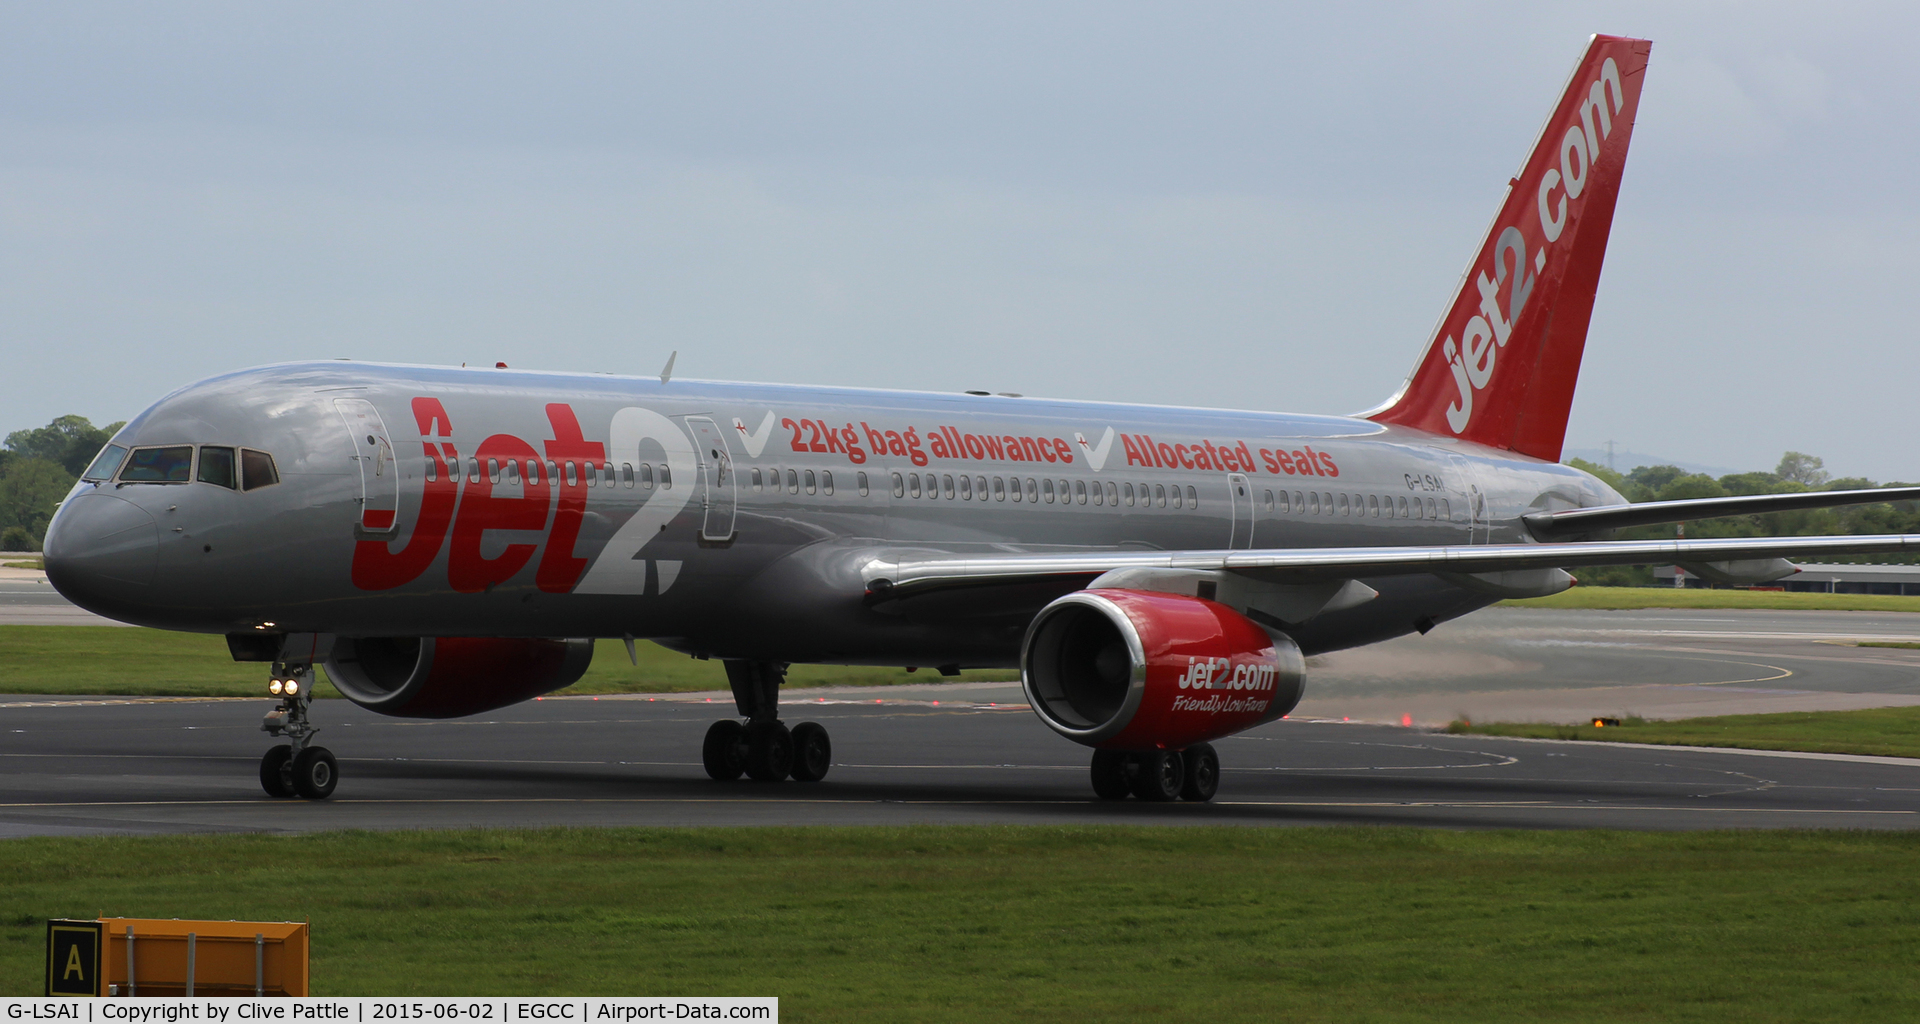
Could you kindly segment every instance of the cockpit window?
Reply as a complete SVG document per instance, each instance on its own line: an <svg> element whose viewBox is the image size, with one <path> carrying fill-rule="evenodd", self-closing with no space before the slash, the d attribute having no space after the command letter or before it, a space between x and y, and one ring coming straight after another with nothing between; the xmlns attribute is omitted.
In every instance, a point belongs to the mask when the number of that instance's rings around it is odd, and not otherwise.
<svg viewBox="0 0 1920 1024"><path fill-rule="evenodd" d="M202 446L196 479L201 482L205 482L232 489L237 487L234 448L219 446Z"/></svg>
<svg viewBox="0 0 1920 1024"><path fill-rule="evenodd" d="M273 457L267 452L251 449L241 449L240 453L243 485L247 491L278 483L279 479Z"/></svg>
<svg viewBox="0 0 1920 1024"><path fill-rule="evenodd" d="M82 476L83 480L94 482L110 480L126 458L128 451L125 447L109 444L104 447Z"/></svg>
<svg viewBox="0 0 1920 1024"><path fill-rule="evenodd" d="M120 482L163 483L184 483L190 480L193 452L191 445L134 449L120 474Z"/></svg>

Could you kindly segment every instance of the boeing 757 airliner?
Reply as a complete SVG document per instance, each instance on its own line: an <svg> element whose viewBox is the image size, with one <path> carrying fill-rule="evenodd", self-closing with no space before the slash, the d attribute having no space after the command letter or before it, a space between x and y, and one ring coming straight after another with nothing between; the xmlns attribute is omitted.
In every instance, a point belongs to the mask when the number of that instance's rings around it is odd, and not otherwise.
<svg viewBox="0 0 1920 1024"><path fill-rule="evenodd" d="M1920 488L1630 504L1597 479L1558 462L1650 49L1646 40L1592 39L1406 383L1378 409L1350 417L1140 406L969 393L902 392L328 361L267 365L201 380L162 398L115 435L58 510L44 542L48 577L74 603L128 623L225 635L235 658L270 666L272 745L259 768L272 797L326 798L339 778L334 755L314 742L311 699L316 665L348 699L382 714L432 718L471 715L554 691L581 677L598 639L645 639L724 664L738 711L706 731L703 764L713 779L821 780L833 761L826 729L781 722L779 687L791 662L1018 668L1032 709L1052 731L1092 748L1092 787L1101 798L1209 800L1219 779L1213 740L1285 715L1302 696L1305 656L1424 631L1505 597L1552 594L1574 583L1566 566L1676 562L1713 579L1760 582L1795 572L1787 557L1920 549L1920 535L1610 541L1617 528L1735 514L1920 497Z"/></svg>

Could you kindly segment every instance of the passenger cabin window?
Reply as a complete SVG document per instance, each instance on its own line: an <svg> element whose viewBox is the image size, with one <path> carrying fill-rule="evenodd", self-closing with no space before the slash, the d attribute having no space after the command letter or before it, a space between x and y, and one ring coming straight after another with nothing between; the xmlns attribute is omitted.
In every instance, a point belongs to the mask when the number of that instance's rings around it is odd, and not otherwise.
<svg viewBox="0 0 1920 1024"><path fill-rule="evenodd" d="M109 444L104 447L83 474L82 479L91 482L100 482L112 479L129 452L125 447Z"/></svg>
<svg viewBox="0 0 1920 1024"><path fill-rule="evenodd" d="M202 446L200 453L200 459L196 477L198 481L217 485L230 489L237 489L237 484L234 448L218 446Z"/></svg>
<svg viewBox="0 0 1920 1024"><path fill-rule="evenodd" d="M835 488L832 472L823 470L821 476L822 476L821 485L823 493L827 495L833 495Z"/></svg>
<svg viewBox="0 0 1920 1024"><path fill-rule="evenodd" d="M192 446L135 448L120 474L121 483L185 483L190 481L193 452Z"/></svg>
<svg viewBox="0 0 1920 1024"><path fill-rule="evenodd" d="M857 473L857 486L860 495L864 497L869 495L870 488L867 474L864 471Z"/></svg>
<svg viewBox="0 0 1920 1024"><path fill-rule="evenodd" d="M263 451L243 448L240 452L241 474L243 489L248 491L279 483L279 478L273 457L268 453Z"/></svg>
<svg viewBox="0 0 1920 1024"><path fill-rule="evenodd" d="M897 471L891 474L893 494L894 498L903 498L906 494L905 483L903 475Z"/></svg>

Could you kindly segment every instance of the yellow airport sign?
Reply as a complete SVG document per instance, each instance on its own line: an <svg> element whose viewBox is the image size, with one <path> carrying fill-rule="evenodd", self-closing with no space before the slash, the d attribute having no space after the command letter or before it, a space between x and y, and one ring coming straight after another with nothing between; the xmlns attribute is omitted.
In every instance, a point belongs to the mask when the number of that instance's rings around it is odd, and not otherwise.
<svg viewBox="0 0 1920 1024"><path fill-rule="evenodd" d="M100 921L49 920L47 940L47 980L45 994L49 996L94 996L101 993L102 955L102 925Z"/></svg>
<svg viewBox="0 0 1920 1024"><path fill-rule="evenodd" d="M127 996L307 996L309 992L309 928L305 922L267 922L102 918L97 923L104 931L100 994Z"/></svg>

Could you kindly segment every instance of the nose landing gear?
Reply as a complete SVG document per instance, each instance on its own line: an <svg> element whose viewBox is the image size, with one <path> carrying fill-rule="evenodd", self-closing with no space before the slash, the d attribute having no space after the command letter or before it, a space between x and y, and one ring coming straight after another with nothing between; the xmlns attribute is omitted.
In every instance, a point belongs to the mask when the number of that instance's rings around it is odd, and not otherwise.
<svg viewBox="0 0 1920 1024"><path fill-rule="evenodd" d="M712 723L703 742L703 765L710 778L727 782L745 775L757 781L776 782L790 777L797 781L809 782L822 780L831 766L831 742L824 727L816 723L803 723L790 729L778 719L778 689L784 678L785 664L728 660L724 664L739 714L748 721L725 719Z"/></svg>
<svg viewBox="0 0 1920 1024"><path fill-rule="evenodd" d="M263 719L262 730L275 737L286 735L290 744L270 748L260 762L260 779L264 791L271 797L286 798L325 799L333 793L338 779L337 761L330 751L311 742L318 730L309 723L308 710L312 697L313 672L311 665L275 665L270 691L281 697L279 704Z"/></svg>

